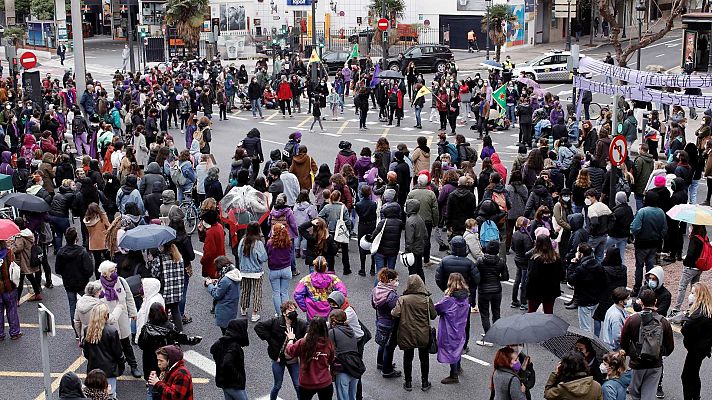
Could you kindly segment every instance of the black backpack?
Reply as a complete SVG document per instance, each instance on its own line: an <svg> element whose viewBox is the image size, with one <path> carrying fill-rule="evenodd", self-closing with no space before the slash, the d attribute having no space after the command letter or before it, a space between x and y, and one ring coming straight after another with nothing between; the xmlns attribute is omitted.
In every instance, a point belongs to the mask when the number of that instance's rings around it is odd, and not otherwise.
<svg viewBox="0 0 712 400"><path fill-rule="evenodd" d="M30 266L33 268L41 268L44 256L42 249L38 244L32 244L30 251Z"/></svg>

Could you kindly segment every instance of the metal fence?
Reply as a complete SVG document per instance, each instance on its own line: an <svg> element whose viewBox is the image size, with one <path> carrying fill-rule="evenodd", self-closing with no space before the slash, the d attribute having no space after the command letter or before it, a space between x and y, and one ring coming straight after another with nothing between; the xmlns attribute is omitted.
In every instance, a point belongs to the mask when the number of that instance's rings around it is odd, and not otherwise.
<svg viewBox="0 0 712 400"><path fill-rule="evenodd" d="M321 43L323 37L324 49L334 51L351 51L355 43L358 43L359 56L367 56L378 57L382 56L383 44L383 33L378 30L374 30L370 28L364 29L332 29L326 33L324 30L316 30L316 36ZM404 51L410 47L417 44L442 44L442 36L440 31L435 28L421 28L410 27L403 29L390 29L388 40L389 55L396 54ZM306 39L299 41L304 45L311 45L311 38L304 35Z"/></svg>

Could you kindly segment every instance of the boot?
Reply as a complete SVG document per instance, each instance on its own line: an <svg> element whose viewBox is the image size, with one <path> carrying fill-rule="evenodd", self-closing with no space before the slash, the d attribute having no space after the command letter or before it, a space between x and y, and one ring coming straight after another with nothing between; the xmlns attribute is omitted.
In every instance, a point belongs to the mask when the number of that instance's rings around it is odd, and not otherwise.
<svg viewBox="0 0 712 400"><path fill-rule="evenodd" d="M360 270L359 268L358 275L364 277L366 276L365 269L366 268L361 268Z"/></svg>
<svg viewBox="0 0 712 400"><path fill-rule="evenodd" d="M459 377L456 375L449 375L449 376L441 380L441 384L447 385L448 384L452 384L459 383Z"/></svg>

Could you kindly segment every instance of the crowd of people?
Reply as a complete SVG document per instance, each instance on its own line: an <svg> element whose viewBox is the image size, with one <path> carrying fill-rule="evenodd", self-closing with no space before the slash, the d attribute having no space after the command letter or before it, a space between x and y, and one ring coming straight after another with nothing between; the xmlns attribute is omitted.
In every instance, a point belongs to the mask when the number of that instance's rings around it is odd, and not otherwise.
<svg viewBox="0 0 712 400"><path fill-rule="evenodd" d="M279 58L271 75L261 62L251 78L244 66L223 68L218 61L185 63L143 74L117 74L110 88L90 79L85 93L76 94L71 77L44 80L43 104L33 103L8 82L0 83L1 175L10 176L14 191L36 196L49 205L49 212L21 211L15 222L21 233L0 244L1 341L5 339L4 314L8 319L10 340L22 338L17 308L27 277L33 289L25 300L42 301L43 286L53 288L49 251L54 252L54 273L62 277L76 338L88 363L85 382L70 372L61 378L60 399L116 397L116 380L128 364L131 375L145 380L148 399L192 399L194 387L180 347L199 344L203 337L186 335L184 326L193 322L185 307L189 297L208 297L222 337L209 348L216 364L215 383L228 399L246 399L248 383L243 349L249 345L248 316L259 339L266 343L274 380L270 398L277 399L287 369L299 399L362 399L363 352L370 339L378 346L376 367L384 379L403 379L403 389L413 391L413 360L417 349L422 391L430 390L429 366L431 353L451 371L440 383L457 385L462 370L461 355L469 351L472 313L479 313L483 333L474 343L492 347L483 337L500 318L504 282L515 276L510 305L514 309L552 314L563 281L574 291L566 309L576 309L580 329L604 342L611 352L600 358L588 337L582 337L548 377L543 393L534 393L534 364L519 342L497 349L487 389L495 399L611 399L663 397L663 360L675 350L669 321L681 324L687 354L681 376L684 399L700 399L700 366L712 347L712 294L701 278L710 246L705 226L683 224L665 215L676 204L696 203L700 177L712 180L710 117L705 115L695 143L686 143L687 119L678 106L662 121L655 112L642 138L627 102L621 104L624 135L638 153L616 168L608 160L612 116L605 108L597 120L584 120L579 126L550 92L540 98L519 81L507 83L507 124L518 123L520 133L518 154L511 166L504 165L491 138L491 87L502 81L498 74L459 81L454 67L433 79L431 116L441 123L435 150L420 136L414 149L381 136L374 147L363 146L357 155L349 141L341 141L332 166L331 160L315 160L297 131L265 158L259 130L253 127L237 145L226 185L218 179L223 160L215 160L211 152L212 106L218 104L221 120L239 103L262 116L261 106L274 107L274 95L284 117L305 98L320 125L322 106L331 95L333 117L345 106L345 99L352 95L364 129L368 109L379 108L379 119L400 123L408 94L420 129L424 96L417 95L425 81L406 64L404 81L374 83L372 66L347 65L332 81L317 65ZM147 223L173 227L177 238L147 251L129 250L118 245L127 232ZM376 281L370 296L376 319L364 317L373 311L353 308L343 276L352 274L350 251L359 252L357 275ZM461 100L475 114L482 141L481 151L455 130ZM203 247L199 259L186 229L182 202L195 202L201 211L196 234ZM435 282L426 284L426 269L436 265L431 258L433 241L446 255L434 269ZM683 270L674 297L668 289L666 269ZM196 272L203 276L206 293L189 293L189 281ZM408 268L404 291L399 291L398 259ZM262 295L265 275L271 289L272 303L263 308ZM625 263L634 252L635 278L629 283ZM21 269L19 283L10 278L14 263ZM402 371L394 363L396 348L402 350ZM309 68L317 68L318 82L311 82ZM441 301L431 299L435 289L443 292ZM133 346L141 350L141 368Z"/></svg>

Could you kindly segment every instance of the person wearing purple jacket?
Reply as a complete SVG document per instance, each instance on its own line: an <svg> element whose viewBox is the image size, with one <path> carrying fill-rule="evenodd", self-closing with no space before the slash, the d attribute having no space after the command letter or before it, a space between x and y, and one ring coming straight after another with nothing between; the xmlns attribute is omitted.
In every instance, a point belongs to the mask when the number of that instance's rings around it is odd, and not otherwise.
<svg viewBox="0 0 712 400"><path fill-rule="evenodd" d="M291 271L295 276L299 274L298 270L296 268L296 258L294 252L294 240L299 236L298 227L295 216L291 208L287 204L287 199L285 193L280 193L275 200L274 206L270 213L270 226L273 226L279 223L287 227L289 237L292 244L290 248L292 252L291 261Z"/></svg>
<svg viewBox="0 0 712 400"><path fill-rule="evenodd" d="M349 95L349 89L351 81L352 76L352 72L350 67L347 65L342 68L341 73L343 77L344 85L344 95L347 96Z"/></svg>
<svg viewBox="0 0 712 400"><path fill-rule="evenodd" d="M351 165L352 167L356 164L357 160L356 153L352 149L352 144L347 141L340 141L339 146L340 150L336 157L334 168L334 173L340 173L343 166L347 164Z"/></svg>
<svg viewBox="0 0 712 400"><path fill-rule="evenodd" d="M461 354L465 344L465 326L468 321L468 315L470 311L469 294L469 288L463 276L457 272L450 274L445 295L434 307L439 317L437 336L438 347L437 358L438 362L450 364L450 372L449 376L441 380L441 384L451 384L460 382L458 376L461 370Z"/></svg>
<svg viewBox="0 0 712 400"><path fill-rule="evenodd" d="M354 173L358 180L360 184L366 181L366 175L373 166L371 158L372 153L370 147L365 147L360 151L360 156L354 165Z"/></svg>
<svg viewBox="0 0 712 400"><path fill-rule="evenodd" d="M267 241L266 248L268 256L269 279L272 289L272 298L275 309L275 317L279 316L281 312L280 308L281 304L289 299L289 282L292 276L290 269L292 258L292 243L286 226L280 223L277 223L272 226L271 238Z"/></svg>
<svg viewBox="0 0 712 400"><path fill-rule="evenodd" d="M397 290L399 283L398 276L398 272L393 269L387 268L382 268L378 273L378 281L376 285L372 290L371 306L376 310L376 327L375 340L378 345L377 360L377 369L382 370L382 376L385 378L396 378L401 376L402 372L394 368L393 360L393 356L397 343L395 332L396 324L395 318L391 315L391 311L395 308L399 296Z"/></svg>
<svg viewBox="0 0 712 400"><path fill-rule="evenodd" d="M556 125L558 122L560 118L564 118L564 113L561 107L561 105L559 101L555 101L554 104L553 108L550 113L549 118L550 121L552 126Z"/></svg>

